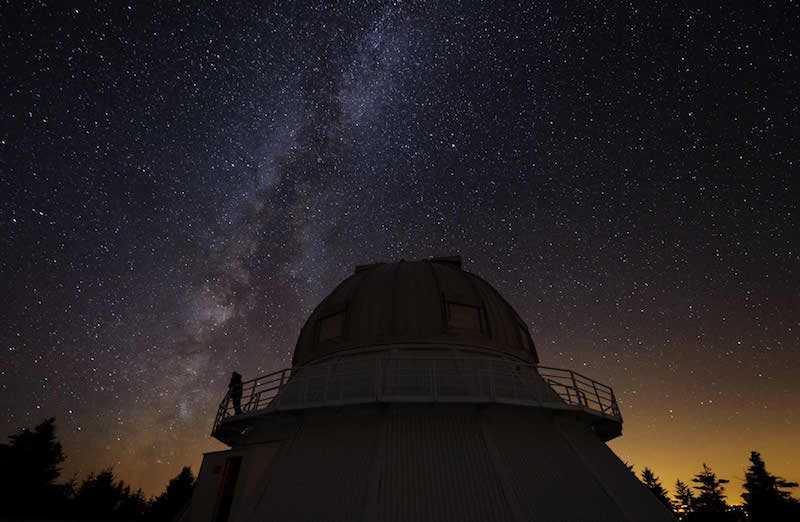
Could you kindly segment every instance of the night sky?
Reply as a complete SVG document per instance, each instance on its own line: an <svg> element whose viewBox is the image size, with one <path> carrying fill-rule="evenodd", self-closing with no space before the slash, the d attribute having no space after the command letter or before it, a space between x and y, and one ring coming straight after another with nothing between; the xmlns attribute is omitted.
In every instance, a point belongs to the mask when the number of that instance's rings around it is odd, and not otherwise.
<svg viewBox="0 0 800 522"><path fill-rule="evenodd" d="M154 495L187 463L197 469L202 452L223 447L207 435L233 368L250 377L288 365L302 321L321 298L360 263L461 254L466 268L492 282L528 322L544 365L569 367L614 386L625 418L624 435L610 446L639 469L648 464L670 489L676 477L687 481L706 461L726 479L735 504L750 449L761 450L771 472L800 480L800 211L798 207L800 14L797 3L663 8L595 2L564 7L528 2L504 7L439 1L426 7L391 4L240 6L224 3L142 5L4 1L0 20L0 436L55 415L66 452L65 478L113 465L122 479Z"/></svg>

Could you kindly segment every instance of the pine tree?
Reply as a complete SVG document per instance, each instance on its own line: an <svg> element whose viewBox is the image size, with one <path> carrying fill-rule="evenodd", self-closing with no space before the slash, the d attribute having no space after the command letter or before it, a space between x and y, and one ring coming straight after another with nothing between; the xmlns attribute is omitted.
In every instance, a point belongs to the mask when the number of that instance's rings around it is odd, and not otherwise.
<svg viewBox="0 0 800 522"><path fill-rule="evenodd" d="M727 511L728 507L725 498L723 485L730 481L726 479L718 478L708 465L704 463L703 470L699 473L691 481L699 485L693 487L699 492L694 503L694 512L701 513L723 513Z"/></svg>
<svg viewBox="0 0 800 522"><path fill-rule="evenodd" d="M116 516L118 520L140 520L147 511L149 506L142 490L138 489L131 494L128 488L125 496L121 501L117 509Z"/></svg>
<svg viewBox="0 0 800 522"><path fill-rule="evenodd" d="M766 470L765 463L758 452L752 451L750 455L750 465L746 471L745 480L743 487L745 491L742 495L744 502L744 507L753 522L789 520L793 515L798 516L798 504L785 489L797 487L799 483L787 481L770 473Z"/></svg>
<svg viewBox="0 0 800 522"><path fill-rule="evenodd" d="M664 487L661 484L658 478L649 467L645 467L641 474L642 482L656 497L668 509L672 512L672 505L669 499L668 494Z"/></svg>
<svg viewBox="0 0 800 522"><path fill-rule="evenodd" d="M60 465L65 459L61 445L56 436L55 419L49 418L31 430L25 428L9 437L10 444L0 444L0 460L3 464L3 469L0 475L0 504L5 515L48 516L55 514L54 510L63 505L64 487L55 483L60 475Z"/></svg>
<svg viewBox="0 0 800 522"><path fill-rule="evenodd" d="M690 513L693 509L694 499L694 494L689 486L681 480L677 480L675 484L675 492L674 496L675 500L674 504L676 513L683 515Z"/></svg>
<svg viewBox="0 0 800 522"><path fill-rule="evenodd" d="M186 507L191 498L194 485L195 479L189 467L183 467L180 473L169 482L166 489L163 493L153 500L149 514L149 518L154 521L168 521L173 519L180 511Z"/></svg>
<svg viewBox="0 0 800 522"><path fill-rule="evenodd" d="M112 468L107 468L96 475L90 474L77 490L75 502L76 515L81 518L92 519L117 519L120 507L126 500L130 493L129 488L121 481L117 481Z"/></svg>
<svg viewBox="0 0 800 522"><path fill-rule="evenodd" d="M75 498L70 510L72 518L88 520L141 520L148 510L148 504L141 489L131 493L131 488L123 481L117 479L112 468L107 468L96 475L91 473L75 491Z"/></svg>

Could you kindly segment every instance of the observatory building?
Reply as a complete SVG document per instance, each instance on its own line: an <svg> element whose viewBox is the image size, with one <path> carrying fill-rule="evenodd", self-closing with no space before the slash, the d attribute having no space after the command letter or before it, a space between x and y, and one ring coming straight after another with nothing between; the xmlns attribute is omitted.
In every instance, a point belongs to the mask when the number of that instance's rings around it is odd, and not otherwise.
<svg viewBox="0 0 800 522"><path fill-rule="evenodd" d="M205 454L192 500L182 518L194 522L319 521L460 521L674 521L667 510L636 478L604 443L622 434L622 420L613 389L573 371L542 366L525 322L491 284L463 269L459 257L360 266L317 306L301 330L294 352L292 367L243 381L240 400L229 390L219 407L211 434L231 449Z"/></svg>

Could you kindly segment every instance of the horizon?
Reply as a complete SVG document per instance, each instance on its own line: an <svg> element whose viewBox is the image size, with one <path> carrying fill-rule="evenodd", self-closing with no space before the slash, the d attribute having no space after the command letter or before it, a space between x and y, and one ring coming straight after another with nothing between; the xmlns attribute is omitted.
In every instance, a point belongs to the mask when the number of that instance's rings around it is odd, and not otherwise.
<svg viewBox="0 0 800 522"><path fill-rule="evenodd" d="M735 448L722 448L705 453L693 449L682 453L688 459L697 456L695 467L675 464L674 454L659 454L652 448L638 447L635 442L645 440L646 436L637 432L647 432L651 429L635 430L634 443L626 444L626 432L631 431L631 423L626 413L624 400L619 400L623 418L623 434L608 443L621 460L633 466L636 476L640 478L642 470L646 467L652 469L671 496L674 492L675 481L679 479L692 486L692 477L702 469L702 463L708 464L720 478L727 478L731 482L724 487L729 504L733 506L741 504L742 485L750 451L758 451L764 459L770 472L789 480L797 476L790 467L780 461L773 453L783 452L790 455L796 450L790 440L783 441L783 448L779 445L768 448L753 447L737 454L739 448L746 447L746 443ZM209 437L198 449L196 458L191 462L159 462L159 466L164 466L165 479L161 482L155 480L148 483L146 487L132 480L114 464L83 468L72 464L70 446L63 442L66 458L60 480L65 481L76 475L80 481L91 473L96 473L111 465L118 477L134 489L142 488L147 496L155 496L163 490L167 482L178 473L183 466L190 466L193 472L197 475L203 454L224 450L227 446ZM216 405L214 403L208 425L209 433ZM718 446L714 440L708 440L706 444L710 447ZM639 461L637 455L649 456L649 460ZM689 436L684 430L680 435L685 438ZM56 416L56 426L60 429L59 420ZM33 428L38 422L26 427ZM245 379L255 377L246 375Z"/></svg>

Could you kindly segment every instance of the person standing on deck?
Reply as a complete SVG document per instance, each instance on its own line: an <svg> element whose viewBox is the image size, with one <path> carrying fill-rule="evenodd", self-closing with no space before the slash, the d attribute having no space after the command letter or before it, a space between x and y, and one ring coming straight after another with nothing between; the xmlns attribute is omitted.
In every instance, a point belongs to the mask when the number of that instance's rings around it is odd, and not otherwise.
<svg viewBox="0 0 800 522"><path fill-rule="evenodd" d="M229 384L229 395L233 403L234 410L234 414L238 415L242 413L241 404L243 389L242 377L238 372L233 372Z"/></svg>

